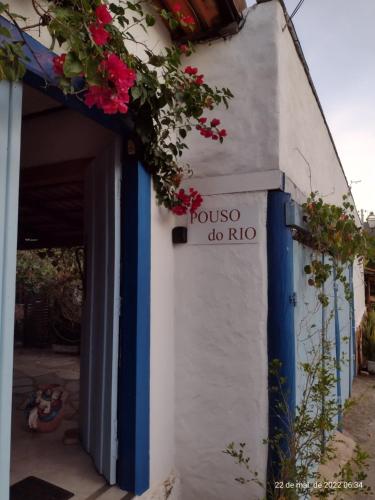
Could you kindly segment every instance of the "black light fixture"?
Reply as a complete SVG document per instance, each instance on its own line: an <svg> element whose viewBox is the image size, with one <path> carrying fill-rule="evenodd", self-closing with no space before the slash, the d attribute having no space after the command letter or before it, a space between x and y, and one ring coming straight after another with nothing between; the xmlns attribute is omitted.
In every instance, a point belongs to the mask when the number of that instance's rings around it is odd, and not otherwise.
<svg viewBox="0 0 375 500"><path fill-rule="evenodd" d="M172 229L172 243L175 244L182 244L187 243L188 240L187 237L188 230L187 232L187 227L179 226Z"/></svg>

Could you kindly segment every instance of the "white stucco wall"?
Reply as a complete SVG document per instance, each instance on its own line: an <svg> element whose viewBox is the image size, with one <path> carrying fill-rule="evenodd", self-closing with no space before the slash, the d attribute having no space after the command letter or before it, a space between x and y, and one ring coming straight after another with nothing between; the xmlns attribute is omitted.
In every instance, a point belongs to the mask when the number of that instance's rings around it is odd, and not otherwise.
<svg viewBox="0 0 375 500"><path fill-rule="evenodd" d="M277 25L276 30L278 53L278 66L279 80L278 84L279 100L280 131L279 142L280 167L304 194L308 194L312 191L318 191L332 202L340 202L343 194L348 192L348 186L322 115L306 75L305 70L299 58L289 30L285 29L286 20L280 4L277 0L273 2L277 8Z"/></svg>
<svg viewBox="0 0 375 500"><path fill-rule="evenodd" d="M175 250L176 310L175 338L176 352L176 465L181 478L182 500L225 500L232 498L237 500L261 497L258 489L239 486L233 479L243 472L222 450L232 441L243 441L248 443L252 467L259 472L263 480L266 466L267 448L261 442L267 435L268 421L267 370L267 287L266 224L267 196L265 192L210 196L210 207L234 206L238 205L250 207L256 215L259 243L239 245L178 245Z"/></svg>
<svg viewBox="0 0 375 500"><path fill-rule="evenodd" d="M259 243L250 245L198 246L171 244L171 228L185 222L167 214L152 202L151 345L151 376L150 453L151 489L142 498L163 499L171 477L178 477L172 500L238 500L262 497L255 485L243 488L233 480L242 472L222 450L231 441L245 441L249 445L252 467L264 479L268 449L261 442L267 435L268 420L267 371L267 268L266 225L267 195L265 191L252 192L248 186L243 193L214 195L208 199L217 206L240 203L252 208L257 217ZM223 145L204 139L197 132L189 142L190 148L184 158L192 166L196 177L227 176L282 169L302 194L317 189L331 201L340 201L347 185L321 114L288 31L284 30L285 20L278 0L251 7L244 29L232 39L197 46L197 52L185 62L198 67L209 83L230 88L235 96L229 111L221 110L210 115L220 118L229 135ZM360 271L356 268L355 279L357 323L364 306ZM158 24L147 43L162 46L170 42L165 28ZM24 5L23 0L14 0L12 4Z"/></svg>
<svg viewBox="0 0 375 500"><path fill-rule="evenodd" d="M175 340L174 319L174 304L175 300L174 281L174 254L171 235L174 219L167 209L158 207L155 200L155 193L152 192L151 208L151 336L151 354L150 371L151 375L150 410L150 482L151 486L161 483L168 478L174 466L175 450L174 444L175 406L174 394L175 388L175 382L174 378L175 370L174 344Z"/></svg>
<svg viewBox="0 0 375 500"><path fill-rule="evenodd" d="M365 292L364 271L363 264L361 264L356 261L353 267L353 284L354 298L355 320L355 326L358 327L362 320L364 314L366 310L365 296Z"/></svg>
<svg viewBox="0 0 375 500"><path fill-rule="evenodd" d="M267 432L266 394L258 385L266 381L267 359L263 350L266 345L266 323L262 314L267 308L266 296L263 305L259 302L267 279L265 264L266 247L261 255L246 259L241 248L199 247L183 245L176 248L176 293L185 303L176 302L176 464L181 475L182 500L240 498L257 498L255 492L237 490L230 481L230 469L218 452L218 443L225 437L250 442L258 471L264 472L264 449L259 445L261 434L256 426L258 419L264 423L263 432ZM303 199L313 190L317 190L333 203L341 203L343 193L348 193L348 185L322 114L288 29L284 29L285 18L278 0L273 0L250 9L246 24L242 31L232 39L201 46L188 62L204 73L207 81L230 88L236 96L228 112L216 112L211 115L220 118L229 135L222 147L196 136L190 142L191 149L185 157L196 173L190 184L200 184L199 177L216 177L278 169L286 173L295 193ZM249 371L240 372L249 354L243 346L235 353L233 338L224 334L233 327L259 332L258 343L252 347ZM354 278L356 317L357 324L364 310L364 291L359 270L355 267ZM249 397L242 393L245 381L251 379L252 369L262 374ZM262 202L255 194L218 195L218 200L240 200L242 196L257 199L258 207ZM256 280L252 274L253 262L263 270L262 282ZM234 411L236 392L239 399L244 396L241 412ZM236 361L236 371L228 359L232 353ZM237 276L238 269L246 263L246 271ZM250 300L244 305L241 298L248 293ZM252 422L251 430L246 427L249 417ZM259 406L254 406L254 395ZM240 340L246 343L246 334ZM253 311L258 311L250 321Z"/></svg>
<svg viewBox="0 0 375 500"><path fill-rule="evenodd" d="M213 141L202 138L197 131L189 142L190 148L184 157L192 166L197 177L251 172L278 168L278 117L276 75L277 77L277 57L274 34L275 28L274 4L265 4L251 8L245 26L241 32L226 41L221 40L198 46L196 53L185 60L187 64L198 67L205 76L207 83L221 87L229 87L235 97L231 102L229 112L223 107L206 115L222 119L222 126L228 130L228 136L223 147Z"/></svg>
<svg viewBox="0 0 375 500"><path fill-rule="evenodd" d="M247 442L252 467L265 480L267 448L262 441L268 434L267 353L267 273L266 224L267 192L251 192L251 186L247 186L242 193L207 196L205 201L211 206L245 205L251 207L257 218L259 243L252 245L175 245L176 317L175 321L176 393L176 467L181 479L181 500L216 500L262 498L262 493L256 485L241 486L233 480L244 472L222 451L230 441ZM220 118L229 135L222 146L193 133L189 143L190 148L184 157L194 170L195 177L189 182L193 186L199 184L199 178L233 176L278 168L277 56L274 33L274 4L251 8L244 30L231 39L198 46L196 53L186 59L186 64L198 67L208 83L231 88L235 96L228 112L224 109L206 115ZM228 177L223 178L220 192L224 193Z"/></svg>
<svg viewBox="0 0 375 500"><path fill-rule="evenodd" d="M306 196L313 191L318 191L327 202L341 204L343 194L349 193L349 186L342 166L323 116L305 72L303 65L299 58L289 30L285 29L285 17L279 1L273 0L277 13L276 31L278 58L278 101L280 122L279 135L279 162L280 168L297 187L300 192ZM355 313L356 325L360 324L365 308L364 281L360 267L356 263L354 271Z"/></svg>

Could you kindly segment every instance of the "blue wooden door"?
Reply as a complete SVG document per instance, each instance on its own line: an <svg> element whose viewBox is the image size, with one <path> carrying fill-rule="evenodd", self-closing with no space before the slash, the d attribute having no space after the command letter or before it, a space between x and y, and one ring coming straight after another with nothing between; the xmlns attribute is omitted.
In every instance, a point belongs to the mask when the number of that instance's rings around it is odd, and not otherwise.
<svg viewBox="0 0 375 500"><path fill-rule="evenodd" d="M98 471L113 485L116 481L117 441L117 391L118 369L120 293L120 214L121 174L121 150L119 140L112 145L93 161L87 175L86 196L85 242L86 246L86 292L84 310L84 321L81 351L81 434L84 447L92 456Z"/></svg>
<svg viewBox="0 0 375 500"><path fill-rule="evenodd" d="M17 244L18 206L20 155L20 144L22 105L22 85L1 81L0 86L0 499L5 500L9 498L10 451L11 435L11 410L13 363L14 313L15 305L15 287Z"/></svg>

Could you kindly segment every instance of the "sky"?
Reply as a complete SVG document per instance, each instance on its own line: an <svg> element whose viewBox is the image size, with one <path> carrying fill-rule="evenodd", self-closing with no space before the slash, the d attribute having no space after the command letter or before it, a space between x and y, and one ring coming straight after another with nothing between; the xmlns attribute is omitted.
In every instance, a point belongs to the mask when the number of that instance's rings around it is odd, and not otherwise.
<svg viewBox="0 0 375 500"><path fill-rule="evenodd" d="M305 56L349 183L352 183L352 190L358 210L375 211L375 0L305 0L302 6L293 19ZM290 14L294 9L299 0L284 0Z"/></svg>

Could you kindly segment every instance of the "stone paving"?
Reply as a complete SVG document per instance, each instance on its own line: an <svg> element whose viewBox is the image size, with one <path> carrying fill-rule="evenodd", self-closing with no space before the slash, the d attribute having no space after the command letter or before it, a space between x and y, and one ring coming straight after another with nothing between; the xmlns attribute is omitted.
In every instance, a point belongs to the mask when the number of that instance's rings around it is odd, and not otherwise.
<svg viewBox="0 0 375 500"><path fill-rule="evenodd" d="M366 486L370 486L372 490L371 495L366 495L354 492L347 493L346 497L350 497L362 500L375 497L375 376L359 376L354 380L352 396L355 402L353 406L346 414L344 420L344 426L345 432L350 434L359 446L370 455L368 462L369 465L368 476L365 482Z"/></svg>
<svg viewBox="0 0 375 500"><path fill-rule="evenodd" d="M79 416L79 398L80 382L79 384L80 373L79 356L75 356L56 354L48 350L28 349L19 349L15 351L14 364L13 389L13 410L23 410L27 397L41 385L46 384L58 384L66 391L68 396L64 408L64 419L78 422Z"/></svg>
<svg viewBox="0 0 375 500"><path fill-rule="evenodd" d="M93 498L101 498L96 493L108 488L105 479L97 473L90 456L82 449L79 443L64 445L64 433L71 429L78 429L79 407L79 356L56 354L47 350L25 349L17 349L14 358L14 371L12 436L11 484L21 480L30 475L36 476L75 493L74 500L85 500ZM33 432L28 429L24 408L27 400L31 394L41 384L60 384L68 393L65 409L65 417L57 430L50 433L43 433Z"/></svg>

